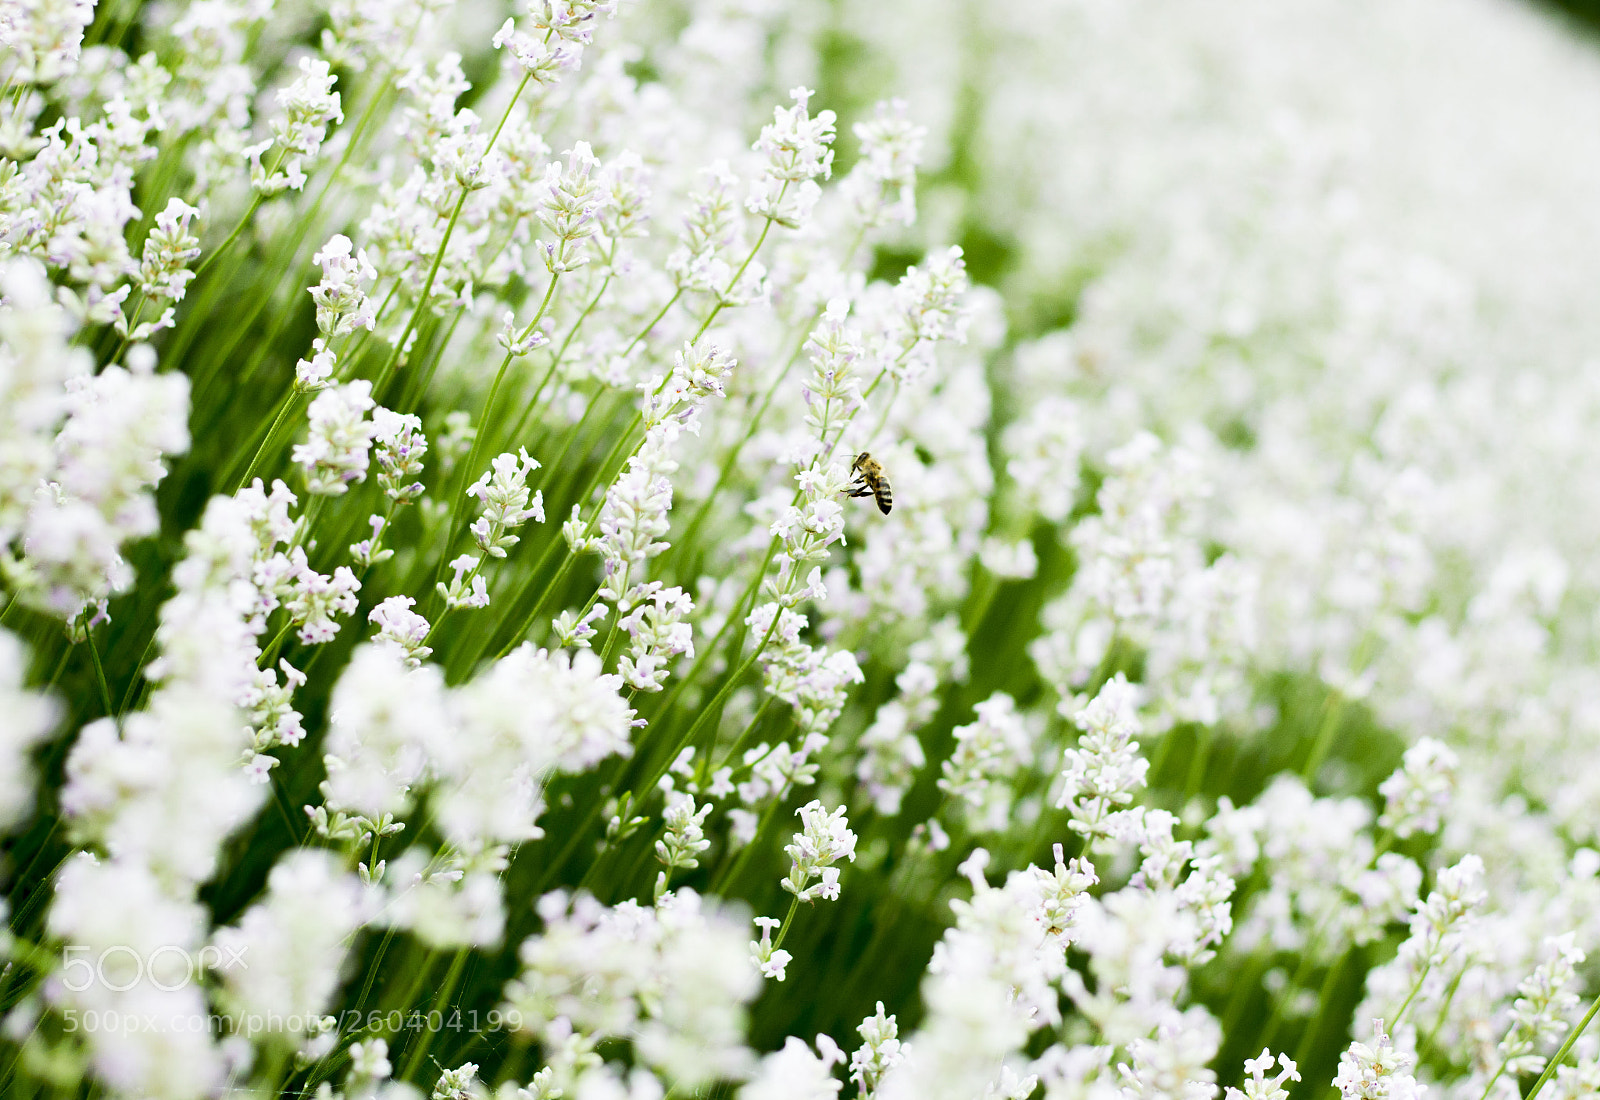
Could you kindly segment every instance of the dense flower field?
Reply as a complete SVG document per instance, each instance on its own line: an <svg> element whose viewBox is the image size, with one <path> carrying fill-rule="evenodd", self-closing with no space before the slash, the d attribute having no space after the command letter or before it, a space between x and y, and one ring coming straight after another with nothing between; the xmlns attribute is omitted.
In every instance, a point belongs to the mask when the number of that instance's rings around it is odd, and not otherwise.
<svg viewBox="0 0 1600 1100"><path fill-rule="evenodd" d="M0 0L0 1095L826 1100L1280 1100L1328 1096L1510 1100L1600 1095L1595 950L1600 944L1600 225L1600 57L1566 29L1509 0L1021 0L1014 4L713 0Z"/></svg>

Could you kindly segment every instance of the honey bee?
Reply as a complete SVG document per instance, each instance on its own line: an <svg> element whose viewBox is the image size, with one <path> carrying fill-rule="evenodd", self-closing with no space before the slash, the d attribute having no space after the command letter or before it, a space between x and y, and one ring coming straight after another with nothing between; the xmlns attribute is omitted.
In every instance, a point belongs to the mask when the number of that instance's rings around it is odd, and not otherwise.
<svg viewBox="0 0 1600 1100"><path fill-rule="evenodd" d="M881 464L867 452L862 452L855 457L851 465L855 478L844 492L851 497L873 496L882 514L887 515L891 512L893 502L891 486Z"/></svg>

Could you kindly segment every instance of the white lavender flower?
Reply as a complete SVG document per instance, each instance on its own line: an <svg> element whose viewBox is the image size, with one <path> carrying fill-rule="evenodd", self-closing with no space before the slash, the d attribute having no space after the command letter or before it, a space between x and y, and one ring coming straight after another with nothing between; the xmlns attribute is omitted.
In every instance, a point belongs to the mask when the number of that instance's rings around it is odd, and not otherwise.
<svg viewBox="0 0 1600 1100"><path fill-rule="evenodd" d="M777 918L755 917L754 924L761 929L761 939L750 943L751 956L763 978L782 982L786 980L786 968L793 958L792 953L776 946L772 941L772 933L780 928L783 922Z"/></svg>
<svg viewBox="0 0 1600 1100"><path fill-rule="evenodd" d="M1002 831L1008 821L1011 802L1010 782L1020 767L1031 761L1034 736L1009 694L999 692L975 706L976 721L952 730L957 746L942 766L938 787L965 804L974 830Z"/></svg>
<svg viewBox="0 0 1600 1100"><path fill-rule="evenodd" d="M1397 837L1406 838L1418 833L1434 833L1439 827L1442 813L1453 793L1458 758L1455 752L1441 742L1431 738L1424 738L1405 751L1401 768L1379 785L1379 793L1385 797L1386 807L1379 819L1379 826L1392 830Z"/></svg>
<svg viewBox="0 0 1600 1100"><path fill-rule="evenodd" d="M588 143L579 141L567 154L567 166L552 163L546 171L537 216L553 238L540 241L540 252L546 267L552 274L573 271L588 262L589 254L583 243L594 235L599 227L598 214L609 193L601 185L598 160L594 156Z"/></svg>
<svg viewBox="0 0 1600 1100"><path fill-rule="evenodd" d="M692 795L684 794L669 799L663 812L664 824L664 837L656 842L656 857L669 869L692 869L699 866L698 855L710 847L710 841L705 839L702 826L713 805L708 803L696 809Z"/></svg>
<svg viewBox="0 0 1600 1100"><path fill-rule="evenodd" d="M34 798L34 768L29 756L34 746L50 734L57 720L59 706L49 695L25 689L24 682L26 648L12 633L0 629L0 713L7 714L7 720L0 728L0 831L8 829L21 820L32 806Z"/></svg>
<svg viewBox="0 0 1600 1100"><path fill-rule="evenodd" d="M760 979L747 957L744 926L687 890L666 894L653 910L629 901L609 909L586 895L548 894L537 903L545 931L524 941L518 951L524 970L506 989L507 1004L521 1013L523 1028L556 1045L575 1037L588 1046L603 1039L630 1037L638 1059L687 1087L748 1073L751 1058L742 1041L745 1005L759 992Z"/></svg>
<svg viewBox="0 0 1600 1100"><path fill-rule="evenodd" d="M302 849L284 855L268 875L266 897L246 911L235 926L220 929L212 936L221 960L222 999L235 1018L254 1017L269 1030L297 1028L302 1035L321 1015L338 987L340 967L347 951L349 936L371 916L359 879L338 867L332 853Z"/></svg>
<svg viewBox="0 0 1600 1100"><path fill-rule="evenodd" d="M316 157L324 140L328 122L343 122L339 93L332 90L337 80L327 60L311 57L301 57L298 76L289 86L277 92L276 101L283 113L271 121L272 138L241 151L251 162L251 186L262 196L271 196L286 190L302 190L307 180L306 163ZM271 163L263 166L262 157L275 147L277 151Z"/></svg>
<svg viewBox="0 0 1600 1100"><path fill-rule="evenodd" d="M592 40L598 16L615 17L618 0L572 0L558 3L547 0L529 0L527 7L529 32L519 29L514 20L509 18L494 37L493 44L496 49L505 47L515 62L532 79L545 86L557 82L564 72L575 70L580 66L584 49Z"/></svg>
<svg viewBox="0 0 1600 1100"><path fill-rule="evenodd" d="M359 329L372 329L375 323L376 305L368 297L362 285L376 279L376 272L364 249L356 249L348 237L342 234L334 234L313 257L313 262L322 268L322 277L318 285L308 289L316 305L316 325L324 337L347 335Z"/></svg>
<svg viewBox="0 0 1600 1100"><path fill-rule="evenodd" d="M910 120L906 101L899 99L876 103L871 119L853 124L852 131L860 144L858 161L839 187L851 204L853 216L862 227L870 229L895 223L909 227L916 219L915 186L916 174L928 130Z"/></svg>
<svg viewBox="0 0 1600 1100"><path fill-rule="evenodd" d="M132 341L146 340L157 331L173 326L173 307L185 297L187 285L195 274L186 265L200 254L199 240L189 230L190 221L201 212L174 196L156 217L156 223L145 240L141 263L134 278L134 285L142 294L146 303L170 303L157 320L145 322L130 330L123 318L118 318L114 326L120 334Z"/></svg>
<svg viewBox="0 0 1600 1100"><path fill-rule="evenodd" d="M619 658L618 671L629 686L638 690L653 692L662 690L668 675L667 664L678 655L694 656L693 629L687 620L694 610L691 598L678 587L664 588L659 581L628 591L618 608L632 606L633 610L619 621L619 627L627 631L632 639L629 652Z"/></svg>
<svg viewBox="0 0 1600 1100"><path fill-rule="evenodd" d="M1286 1081L1300 1082L1301 1078L1295 1062L1285 1054L1280 1053L1275 1060L1279 1071L1273 1075L1274 1060L1270 1050L1264 1048L1259 1057L1245 1060L1244 1069L1249 1076L1242 1091L1230 1086L1224 1090L1224 1100L1288 1100L1289 1094L1285 1086Z"/></svg>
<svg viewBox="0 0 1600 1100"><path fill-rule="evenodd" d="M1065 784L1056 804L1072 811L1071 828L1096 843L1121 837L1129 822L1129 811L1119 809L1132 801L1134 791L1144 785L1149 763L1138 755L1138 742L1131 739L1141 728L1137 708L1137 689L1119 673L1105 683L1092 701L1085 704L1078 700L1063 702L1061 709L1084 731L1077 747L1066 750Z"/></svg>
<svg viewBox="0 0 1600 1100"><path fill-rule="evenodd" d="M857 1087L860 1100L871 1100L884 1074L900 1063L905 1058L905 1049L898 1037L898 1025L894 1014L885 1014L883 1002L878 1001L874 1015L865 1018L857 1028L863 1044L850 1056L850 1077Z"/></svg>
<svg viewBox="0 0 1600 1100"><path fill-rule="evenodd" d="M415 669L432 654L432 649L424 644L430 634L430 625L426 619L411 610L417 601L407 596L393 596L384 600L369 613L368 621L377 625L378 629L373 638L374 642L391 645L399 649L408 667Z"/></svg>
<svg viewBox="0 0 1600 1100"><path fill-rule="evenodd" d="M827 109L811 116L807 107L814 92L802 86L789 91L794 104L791 108L774 107L774 122L763 128L753 148L765 155L762 177L752 183L746 205L751 212L795 230L803 225L820 196L820 189L813 179L831 175L835 113Z"/></svg>
<svg viewBox="0 0 1600 1100"><path fill-rule="evenodd" d="M1414 1062L1413 1058L1398 1051L1384 1028L1384 1020L1374 1018L1372 1025L1374 1039L1371 1045L1355 1042L1341 1055L1338 1074L1333 1082L1345 1100L1420 1100L1424 1090L1407 1071Z"/></svg>
<svg viewBox="0 0 1600 1100"><path fill-rule="evenodd" d="M301 467L307 482L307 491L315 495L340 495L346 492L350 483L364 480L367 473L371 443L375 430L374 423L365 416L375 405L371 392L371 383L363 379L322 390L308 408L309 433L307 443L294 446L292 458Z"/></svg>
<svg viewBox="0 0 1600 1100"><path fill-rule="evenodd" d="M544 522L543 496L539 490L530 494L526 483L528 475L540 467L522 448L517 454L503 453L492 460L491 469L466 490L467 495L478 499L484 512L470 527L477 545L492 558L505 559L508 548L520 542L520 537L509 533L531 519L537 522Z"/></svg>
<svg viewBox="0 0 1600 1100"><path fill-rule="evenodd" d="M705 189L690 195L691 210L685 220L679 245L667 259L666 268L681 289L721 293L729 290L738 254L743 246L736 193L739 181L726 162L718 160L704 171L707 181Z"/></svg>
<svg viewBox="0 0 1600 1100"><path fill-rule="evenodd" d="M1548 940L1545 946L1546 959L1519 984L1511 1012L1511 1025L1497 1048L1505 1071L1514 1074L1539 1074L1545 1069L1546 1057L1538 1052L1539 1046L1552 1046L1569 1028L1568 1016L1579 1001L1579 995L1570 988L1576 976L1576 967L1585 960L1585 953L1575 946L1575 933L1569 932Z"/></svg>
<svg viewBox="0 0 1600 1100"><path fill-rule="evenodd" d="M848 829L843 805L829 813L820 800L814 800L795 811L802 819L802 829L784 849L791 859L791 872L780 884L798 900L810 902L819 897L830 901L839 898L839 868L830 866L841 859L855 860L856 835ZM812 885L813 878L821 880Z"/></svg>

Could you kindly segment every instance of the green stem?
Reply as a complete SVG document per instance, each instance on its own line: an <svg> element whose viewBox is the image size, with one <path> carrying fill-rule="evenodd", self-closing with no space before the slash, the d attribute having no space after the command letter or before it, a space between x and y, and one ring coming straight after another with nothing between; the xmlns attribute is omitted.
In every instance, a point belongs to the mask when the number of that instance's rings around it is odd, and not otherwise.
<svg viewBox="0 0 1600 1100"><path fill-rule="evenodd" d="M242 475L235 484L231 495L236 495L241 489L250 484L263 458L276 441L277 435L289 414L298 391L292 387L281 400L276 416Z"/></svg>
<svg viewBox="0 0 1600 1100"><path fill-rule="evenodd" d="M723 863L714 877L709 892L713 894L721 894L729 883L739 879L756 846L771 824L777 810L787 797L788 787L773 795L751 840L739 852L732 864Z"/></svg>
<svg viewBox="0 0 1600 1100"><path fill-rule="evenodd" d="M1572 1031L1559 1049L1551 1058L1545 1069L1523 1100L1534 1100L1543 1087L1555 1074L1560 1065L1600 1010L1600 996L1597 996L1576 1028Z"/></svg>
<svg viewBox="0 0 1600 1100"><path fill-rule="evenodd" d="M454 995L471 952L470 947L462 947L457 950L428 1014L431 1018L434 1011L440 1011ZM434 1032L424 1023L421 1037L412 1048L398 1080L405 1081L409 1080L424 1058L431 1044Z"/></svg>
<svg viewBox="0 0 1600 1100"><path fill-rule="evenodd" d="M1309 786L1331 747L1335 735L1341 723L1345 696L1336 689L1332 689L1324 702L1322 717L1310 751L1301 772L1301 777Z"/></svg>
<svg viewBox="0 0 1600 1100"><path fill-rule="evenodd" d="M415 328L423 310L427 307L431 290L456 225L470 190L464 185L447 223L439 246L414 308L407 324L373 387L374 395L382 394L400 357L404 354L408 339ZM530 74L525 74L507 105L484 151L485 159L493 148L512 111L531 78Z"/></svg>
<svg viewBox="0 0 1600 1100"><path fill-rule="evenodd" d="M693 347L714 321L721 311L728 304L727 295L731 294L763 245L774 223L770 218L765 221L754 245L730 280L725 290L718 295L718 300L701 324L689 343ZM777 200L780 204L789 186L787 179L781 189Z"/></svg>
<svg viewBox="0 0 1600 1100"><path fill-rule="evenodd" d="M503 358L484 403L467 462L462 468L461 480L469 479L477 471L487 437L491 432L496 401L506 374L515 356L509 349ZM436 582L442 579L445 562L449 558L466 497L465 492L454 493L451 516L436 576ZM561 274L556 272L551 274L543 299L533 319L523 331L523 338L533 332L552 302Z"/></svg>
<svg viewBox="0 0 1600 1100"><path fill-rule="evenodd" d="M773 951L779 950L787 936L797 914L800 900L797 894L792 900L790 907L781 927L777 938L773 943Z"/></svg>
<svg viewBox="0 0 1600 1100"><path fill-rule="evenodd" d="M653 789L670 764L686 745L693 743L696 733L711 720L744 676L754 665L764 651L781 620L781 611L773 615L773 620L759 643L733 673L725 678L720 688L712 700L702 706L695 721L679 740L677 745L646 783L639 789Z"/></svg>
<svg viewBox="0 0 1600 1100"><path fill-rule="evenodd" d="M115 719L116 712L112 703L102 663L88 621L88 611L79 614L84 630L85 643L89 651L97 684L106 715Z"/></svg>
<svg viewBox="0 0 1600 1100"><path fill-rule="evenodd" d="M237 239L264 200L260 193L255 193L246 211L223 242L206 257L195 270L195 281L197 281L218 257L225 253ZM279 161L283 154L280 150Z"/></svg>
<svg viewBox="0 0 1600 1100"><path fill-rule="evenodd" d="M1348 949L1339 958L1334 965L1330 966L1319 991L1317 1012L1303 1032L1296 1054L1299 1064L1304 1065L1312 1056L1315 1040L1327 1010L1329 1001L1335 984L1342 973L1344 964L1349 955ZM1398 1017L1390 1031L1397 1030ZM1262 1045L1267 1046L1268 1042L1264 1040Z"/></svg>

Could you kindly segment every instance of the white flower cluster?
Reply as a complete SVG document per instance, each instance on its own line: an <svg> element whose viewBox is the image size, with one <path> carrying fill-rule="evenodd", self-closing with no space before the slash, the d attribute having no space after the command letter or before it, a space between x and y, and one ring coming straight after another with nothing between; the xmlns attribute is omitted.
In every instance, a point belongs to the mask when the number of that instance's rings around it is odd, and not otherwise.
<svg viewBox="0 0 1600 1100"><path fill-rule="evenodd" d="M520 0L515 14L472 0L195 0L185 3L0 0L0 845L6 852L0 1042L6 1089L176 1100L240 1093L361 1100L654 1100L689 1094L781 1099L952 1100L1274 1100L1331 1086L1346 1097L1510 1100L1600 1093L1600 1041L1581 1012L1600 935L1600 675L1595 674L1600 312L1591 303L1600 238L1596 63L1516 4L1020 0L980 28L948 2Z"/></svg>
<svg viewBox="0 0 1600 1100"><path fill-rule="evenodd" d="M521 975L506 987L507 1004L521 1013L524 1028L547 1044L556 1087L568 1087L583 1071L602 1063L594 1048L607 1039L629 1039L638 1062L687 1087L746 1073L751 1059L743 1043L745 1006L758 992L759 979L746 960L741 923L687 889L665 894L652 909L630 901L609 908L587 895L550 894L537 903L544 930L520 944Z"/></svg>
<svg viewBox="0 0 1600 1100"><path fill-rule="evenodd" d="M1011 809L1011 783L1020 767L1032 761L1035 735L1009 695L1001 692L975 706L976 721L952 730L957 746L941 767L939 788L964 803L971 827L978 832L1004 831Z"/></svg>
<svg viewBox="0 0 1600 1100"><path fill-rule="evenodd" d="M87 355L67 344L72 327L64 311L49 301L44 274L28 261L14 260L1 271L6 303L0 310L0 392L4 397L4 442L0 442L0 569L13 593L26 604L63 620L81 637L85 616L103 622L108 599L132 586L135 574L121 552L124 543L156 533L159 521L152 491L166 473L164 457L188 450L189 381L182 374L156 373L154 353L144 344L135 348L128 367L113 365L93 375Z"/></svg>
<svg viewBox="0 0 1600 1100"><path fill-rule="evenodd" d="M277 92L276 101L283 114L271 120L272 138L240 150L250 160L251 185L261 196L272 196L287 190L301 191L307 182L306 163L316 157L325 138L327 124L343 122L339 93L332 90L337 80L327 60L304 56L299 63L299 75L289 86ZM263 165L262 157L275 148L276 152L270 165Z"/></svg>
<svg viewBox="0 0 1600 1100"><path fill-rule="evenodd" d="M900 695L882 705L857 743L862 753L855 772L879 813L889 816L898 814L906 792L927 759L916 731L934 717L938 707L938 690L945 679L958 682L967 678L965 639L954 621L947 619L936 624L929 637L920 640L910 648L909 661L894 681Z"/></svg>
<svg viewBox="0 0 1600 1100"><path fill-rule="evenodd" d="M839 879L840 869L831 865L842 859L856 860L856 836L847 826L845 806L828 812L820 800L814 800L796 811L802 820L802 829L784 849L791 861L790 873L780 885L798 900L810 902L819 897L836 901L840 894ZM813 878L821 880L812 885Z"/></svg>
<svg viewBox="0 0 1600 1100"><path fill-rule="evenodd" d="M434 821L461 851L474 852L498 843L523 841L541 835L536 823L543 810L542 785L551 770L582 772L612 754L627 754L633 714L617 693L622 679L601 672L598 656L583 651L572 656L521 646L475 679L457 688L446 688L435 666L407 667L405 645L384 641L360 648L335 689L332 720L325 758L328 774L322 790L326 807L374 819L404 813L414 804L420 782L429 780Z"/></svg>

